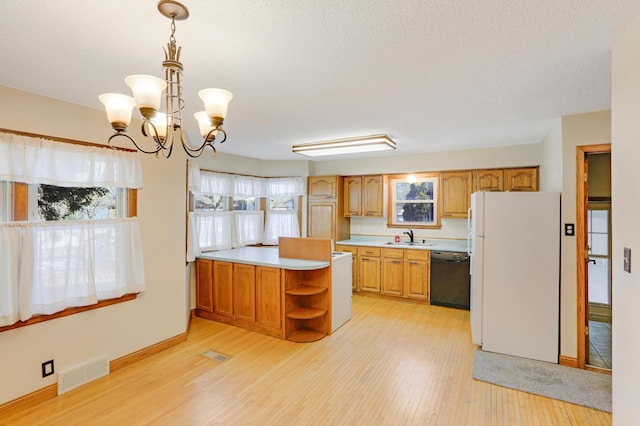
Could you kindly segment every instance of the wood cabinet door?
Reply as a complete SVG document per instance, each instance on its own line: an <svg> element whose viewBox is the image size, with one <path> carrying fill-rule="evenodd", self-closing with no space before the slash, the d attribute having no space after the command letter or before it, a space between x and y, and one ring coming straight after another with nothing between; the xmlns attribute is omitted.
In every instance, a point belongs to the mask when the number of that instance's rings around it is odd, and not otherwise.
<svg viewBox="0 0 640 426"><path fill-rule="evenodd" d="M336 251L341 252L348 252L352 254L352 290L359 290L358 284L358 252L357 247L354 246L336 245Z"/></svg>
<svg viewBox="0 0 640 426"><path fill-rule="evenodd" d="M337 198L337 192L338 176L314 176L308 178L308 198L329 198L333 199Z"/></svg>
<svg viewBox="0 0 640 426"><path fill-rule="evenodd" d="M362 215L370 217L384 217L384 181L382 175L376 175L372 176L363 176L362 205Z"/></svg>
<svg viewBox="0 0 640 426"><path fill-rule="evenodd" d="M359 176L350 176L344 178L344 216L346 217L362 215L362 178Z"/></svg>
<svg viewBox="0 0 640 426"><path fill-rule="evenodd" d="M493 170L475 170L473 173L473 183L474 191L504 191L504 171L501 169L495 169Z"/></svg>
<svg viewBox="0 0 640 426"><path fill-rule="evenodd" d="M214 312L220 315L227 316L231 318L233 317L233 263L228 262L214 261L213 264L213 280Z"/></svg>
<svg viewBox="0 0 640 426"><path fill-rule="evenodd" d="M472 175L470 171L465 172L447 172L441 173L441 195L442 217L447 218L466 218L468 213L468 209L470 205L470 200L472 189Z"/></svg>
<svg viewBox="0 0 640 426"><path fill-rule="evenodd" d="M234 317L243 321L254 322L256 318L256 296L255 273L255 265L233 263L234 313Z"/></svg>
<svg viewBox="0 0 640 426"><path fill-rule="evenodd" d="M533 167L527 168L505 169L505 191L538 191L538 168Z"/></svg>
<svg viewBox="0 0 640 426"><path fill-rule="evenodd" d="M405 273L405 293L406 297L418 299L428 300L429 296L428 288L429 278L429 262L426 260L407 260L405 263L406 272Z"/></svg>
<svg viewBox="0 0 640 426"><path fill-rule="evenodd" d="M336 214L337 204L334 202L310 202L308 206L308 237L315 238L330 238L336 240L335 236L336 220Z"/></svg>
<svg viewBox="0 0 640 426"><path fill-rule="evenodd" d="M396 296L403 296L403 267L404 261L401 259L384 257L382 261L382 293L384 294Z"/></svg>
<svg viewBox="0 0 640 426"><path fill-rule="evenodd" d="M213 261L205 259L196 259L196 308L202 310L209 312L213 312L213 269L212 267Z"/></svg>
<svg viewBox="0 0 640 426"><path fill-rule="evenodd" d="M256 322L261 325L277 329L281 329L282 319L282 297L281 270L277 268L258 266L256 268L256 286L255 290L256 298Z"/></svg>
<svg viewBox="0 0 640 426"><path fill-rule="evenodd" d="M381 265L381 261L380 257L376 257L360 256L359 262L360 270L360 290L365 291L377 292L379 293L381 289L380 283Z"/></svg>

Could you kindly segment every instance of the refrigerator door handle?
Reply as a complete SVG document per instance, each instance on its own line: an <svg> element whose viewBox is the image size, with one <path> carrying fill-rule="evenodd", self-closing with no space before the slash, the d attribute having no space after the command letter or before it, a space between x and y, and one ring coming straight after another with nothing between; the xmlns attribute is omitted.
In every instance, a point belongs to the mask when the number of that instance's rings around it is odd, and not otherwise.
<svg viewBox="0 0 640 426"><path fill-rule="evenodd" d="M472 208L470 207L467 212L467 226L469 231L472 231L472 225L471 221L472 213Z"/></svg>
<svg viewBox="0 0 640 426"><path fill-rule="evenodd" d="M470 257L471 255L471 245L472 233L470 232L468 233L467 244L467 253Z"/></svg>

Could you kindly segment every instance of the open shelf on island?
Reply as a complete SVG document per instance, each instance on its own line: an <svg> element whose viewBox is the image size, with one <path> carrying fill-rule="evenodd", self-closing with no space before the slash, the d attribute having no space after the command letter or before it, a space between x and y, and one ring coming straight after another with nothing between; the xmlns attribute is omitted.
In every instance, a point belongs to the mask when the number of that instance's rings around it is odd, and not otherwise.
<svg viewBox="0 0 640 426"><path fill-rule="evenodd" d="M287 336L287 340L300 343L307 343L316 341L322 339L327 334L316 330L301 328L303 329L298 329L292 332Z"/></svg>
<svg viewBox="0 0 640 426"><path fill-rule="evenodd" d="M327 287L310 286L302 285L286 290L286 294L296 296L307 296L321 294L328 291Z"/></svg>
<svg viewBox="0 0 640 426"><path fill-rule="evenodd" d="M303 307L299 307L287 313L286 314L287 318L303 320L318 318L326 314L327 310L313 308Z"/></svg>

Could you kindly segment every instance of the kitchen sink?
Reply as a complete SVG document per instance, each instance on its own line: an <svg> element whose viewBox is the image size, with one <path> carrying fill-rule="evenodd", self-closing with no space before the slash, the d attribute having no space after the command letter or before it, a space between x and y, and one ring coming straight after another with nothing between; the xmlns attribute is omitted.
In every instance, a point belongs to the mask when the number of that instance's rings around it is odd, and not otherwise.
<svg viewBox="0 0 640 426"><path fill-rule="evenodd" d="M429 247L434 245L437 243L429 242L399 242L392 241L384 243L388 245L399 246L414 246Z"/></svg>

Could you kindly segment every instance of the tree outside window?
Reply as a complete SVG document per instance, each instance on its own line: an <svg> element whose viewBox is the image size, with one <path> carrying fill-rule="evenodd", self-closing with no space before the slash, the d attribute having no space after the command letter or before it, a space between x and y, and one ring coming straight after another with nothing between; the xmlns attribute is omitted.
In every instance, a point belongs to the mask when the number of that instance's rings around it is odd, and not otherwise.
<svg viewBox="0 0 640 426"><path fill-rule="evenodd" d="M438 176L431 174L416 175L416 181L412 183L407 182L406 177L394 176L390 177L390 192L392 211L389 217L389 225L420 227L434 227L439 226L439 220L437 206Z"/></svg>

